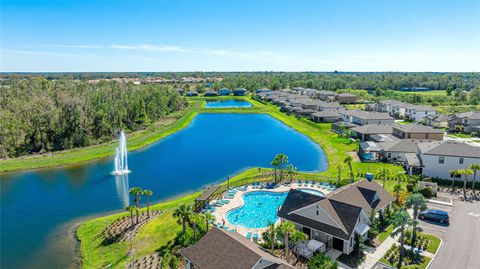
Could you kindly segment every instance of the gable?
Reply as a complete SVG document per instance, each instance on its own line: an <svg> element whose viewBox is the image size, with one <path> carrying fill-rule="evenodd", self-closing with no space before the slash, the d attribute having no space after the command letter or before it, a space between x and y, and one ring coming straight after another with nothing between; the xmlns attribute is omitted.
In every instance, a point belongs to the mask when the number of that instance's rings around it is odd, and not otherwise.
<svg viewBox="0 0 480 269"><path fill-rule="evenodd" d="M304 217L327 224L341 229L344 230L344 229L343 225L342 225L337 222L321 207L320 202L319 202L309 206L305 207L294 212L297 214Z"/></svg>

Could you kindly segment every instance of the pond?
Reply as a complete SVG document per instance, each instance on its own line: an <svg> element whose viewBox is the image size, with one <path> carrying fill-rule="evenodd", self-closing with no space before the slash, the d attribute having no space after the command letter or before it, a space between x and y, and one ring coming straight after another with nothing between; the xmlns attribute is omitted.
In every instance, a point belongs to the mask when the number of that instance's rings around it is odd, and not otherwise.
<svg viewBox="0 0 480 269"><path fill-rule="evenodd" d="M251 167L270 167L270 163L276 153L285 153L291 162L301 171L317 171L327 169L328 164L324 153L320 147L307 137L270 116L262 114L199 114L188 127L143 149L129 153L129 167L132 172L124 177L109 175L113 168L113 158L107 158L74 166L2 174L0 195L1 201L1 268L66 268L72 265L72 256L65 240L67 233L64 229L67 225L80 218L113 211L121 211L130 201L128 189L134 185L154 191L153 200L157 201L199 189L210 183L224 181L228 175L232 175Z"/></svg>
<svg viewBox="0 0 480 269"><path fill-rule="evenodd" d="M243 101L231 99L227 100L209 101L206 102L205 108L241 108L252 107L252 105L251 103L247 101Z"/></svg>

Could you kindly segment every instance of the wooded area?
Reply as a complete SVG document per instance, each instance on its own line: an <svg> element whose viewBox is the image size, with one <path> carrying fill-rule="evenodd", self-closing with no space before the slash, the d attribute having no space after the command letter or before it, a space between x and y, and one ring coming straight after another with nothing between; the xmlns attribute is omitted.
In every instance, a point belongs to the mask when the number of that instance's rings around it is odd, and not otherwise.
<svg viewBox="0 0 480 269"><path fill-rule="evenodd" d="M0 112L1 116L0 133L1 142L0 147L0 157L15 157L28 154L49 152L93 145L109 141L116 138L121 129L127 132L144 129L164 116L184 108L187 104L186 100L168 87L153 84L139 85L111 82L89 83L85 81L59 80L53 81L37 77L35 78L9 80L8 85L2 85L0 99Z"/></svg>

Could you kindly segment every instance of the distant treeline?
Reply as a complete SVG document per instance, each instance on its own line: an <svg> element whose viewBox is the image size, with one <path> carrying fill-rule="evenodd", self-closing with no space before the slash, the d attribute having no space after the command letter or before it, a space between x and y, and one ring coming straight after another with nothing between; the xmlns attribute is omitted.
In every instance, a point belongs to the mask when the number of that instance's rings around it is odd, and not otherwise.
<svg viewBox="0 0 480 269"><path fill-rule="evenodd" d="M264 87L275 89L296 87L304 87L322 90L356 89L363 90L399 90L405 87L426 87L433 90L468 91L472 90L480 85L480 73L443 73L427 72L423 73L407 72L140 72L136 73L56 73L36 74L6 73L0 74L0 78L19 78L33 76L39 76L50 80L57 79L79 79L77 80L120 78L142 78L154 76L168 79L172 79L184 77L219 77L223 78L223 82L214 84L214 88L226 87L231 88L242 87L252 91L258 88Z"/></svg>
<svg viewBox="0 0 480 269"><path fill-rule="evenodd" d="M13 79L0 88L0 157L13 157L35 153L41 153L94 145L111 140L117 136L120 130L133 131L145 128L167 115L183 108L187 105L186 100L168 87L153 84L143 85L110 82L90 83L62 79L53 81L42 78L36 77L24 79Z"/></svg>

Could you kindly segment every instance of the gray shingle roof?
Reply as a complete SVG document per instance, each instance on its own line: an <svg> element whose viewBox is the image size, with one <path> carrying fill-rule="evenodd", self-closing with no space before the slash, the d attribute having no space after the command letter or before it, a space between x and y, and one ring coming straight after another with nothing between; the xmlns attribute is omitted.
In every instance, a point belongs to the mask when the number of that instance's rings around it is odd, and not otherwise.
<svg viewBox="0 0 480 269"><path fill-rule="evenodd" d="M325 110L323 111L317 112L312 114L312 116L319 117L339 117L340 115L339 111L337 110Z"/></svg>
<svg viewBox="0 0 480 269"><path fill-rule="evenodd" d="M480 118L480 112L478 111L471 111L469 112L468 112L456 114L454 115L458 118L467 118L473 120L479 120Z"/></svg>
<svg viewBox="0 0 480 269"><path fill-rule="evenodd" d="M445 141L441 141L424 143L418 143L418 147L423 154L428 155L453 156L457 157L476 158L480 158L480 147L472 146L466 143L449 140Z"/></svg>
<svg viewBox="0 0 480 269"><path fill-rule="evenodd" d="M417 142L414 140L399 140L397 141L392 141L382 142L378 143L381 148L385 151L390 152L401 152L408 153L406 152L412 153L416 153L417 151Z"/></svg>
<svg viewBox="0 0 480 269"><path fill-rule="evenodd" d="M358 110L347 110L342 112L343 114L363 119L376 120L393 120L393 118L387 113L377 112Z"/></svg>
<svg viewBox="0 0 480 269"><path fill-rule="evenodd" d="M393 128L394 128L407 133L443 133L444 131L439 129L435 129L431 127L423 125L417 124L407 124L403 125L399 124L401 125L394 125Z"/></svg>
<svg viewBox="0 0 480 269"><path fill-rule="evenodd" d="M351 129L359 133L364 134L392 134L393 132L393 125L391 124L366 124L368 125L359 126Z"/></svg>
<svg viewBox="0 0 480 269"><path fill-rule="evenodd" d="M181 254L186 257L198 268L203 269L215 269L219 268L242 269L251 269L260 259L264 259L270 261L279 265L283 264L287 268L294 268L276 257L262 250L260 246L237 233L222 230L214 227L206 234L194 245L180 250Z"/></svg>

